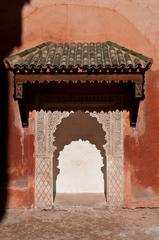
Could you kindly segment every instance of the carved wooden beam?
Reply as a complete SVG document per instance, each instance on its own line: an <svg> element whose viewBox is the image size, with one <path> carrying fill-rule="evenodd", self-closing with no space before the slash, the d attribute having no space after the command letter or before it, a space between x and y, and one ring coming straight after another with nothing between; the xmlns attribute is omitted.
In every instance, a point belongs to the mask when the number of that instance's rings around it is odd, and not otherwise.
<svg viewBox="0 0 159 240"><path fill-rule="evenodd" d="M143 84L144 78L142 74L96 74L89 74L79 73L77 74L17 74L15 75L16 95L15 93L16 98L20 98L23 93L22 84L28 82L33 83L37 82L42 83L47 82L51 82L55 81L59 83L63 81L68 83L71 81L75 83L79 82L84 83L88 81L88 82L92 83L96 81L99 83L105 82L109 83L114 82L118 83L122 82L125 83L130 82L135 83L135 97L138 98L142 98L143 96Z"/></svg>

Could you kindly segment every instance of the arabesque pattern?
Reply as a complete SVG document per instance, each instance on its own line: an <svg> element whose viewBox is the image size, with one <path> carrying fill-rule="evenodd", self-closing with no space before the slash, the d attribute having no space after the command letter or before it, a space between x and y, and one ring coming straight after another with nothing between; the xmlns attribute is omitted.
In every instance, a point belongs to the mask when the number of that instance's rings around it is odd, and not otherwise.
<svg viewBox="0 0 159 240"><path fill-rule="evenodd" d="M36 135L36 158L35 181L35 203L36 207L44 209L52 208L53 204L53 156L56 148L53 144L54 140L54 136L53 135L57 127L61 122L63 118L67 118L74 111L68 112L69 111L59 112L61 111L47 112L41 111L37 112ZM100 124L102 124L103 129L106 133L106 144L102 147L105 149L107 162L106 166L107 184L107 200L106 204L109 206L123 206L123 181L124 177L123 156L122 119L122 113L117 110L113 112L109 112L105 113L102 111L98 113L94 111L89 113L91 117L95 117Z"/></svg>

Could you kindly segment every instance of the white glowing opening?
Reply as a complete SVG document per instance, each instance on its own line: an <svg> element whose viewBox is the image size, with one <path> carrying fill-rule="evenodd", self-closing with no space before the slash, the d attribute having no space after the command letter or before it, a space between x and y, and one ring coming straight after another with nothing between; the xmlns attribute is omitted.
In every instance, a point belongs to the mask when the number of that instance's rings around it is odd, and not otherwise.
<svg viewBox="0 0 159 240"><path fill-rule="evenodd" d="M87 141L77 140L79 141L72 141L69 145L65 146L63 150L60 152L58 160L59 162L58 168L61 170L57 178L56 186L57 192L62 193L104 193L104 183L103 174L101 168L103 165L103 159L99 151L96 146Z"/></svg>

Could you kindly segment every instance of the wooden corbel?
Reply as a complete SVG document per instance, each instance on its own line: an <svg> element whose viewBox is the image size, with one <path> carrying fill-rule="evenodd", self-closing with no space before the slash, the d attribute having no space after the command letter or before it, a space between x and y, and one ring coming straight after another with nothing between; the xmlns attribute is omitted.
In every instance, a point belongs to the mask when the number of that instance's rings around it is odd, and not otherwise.
<svg viewBox="0 0 159 240"><path fill-rule="evenodd" d="M143 86L144 80L145 79L138 79L140 80L136 80L135 83L135 98L143 98L144 94Z"/></svg>
<svg viewBox="0 0 159 240"><path fill-rule="evenodd" d="M24 90L24 84L25 83L16 81L16 77L15 76L14 81L15 88L14 95L15 99L18 101L19 109L21 118L22 126L24 127L28 127L28 122L29 112L27 108L26 99L26 92Z"/></svg>
<svg viewBox="0 0 159 240"><path fill-rule="evenodd" d="M138 113L140 101L144 99L144 75L140 75L143 76L139 79L135 81L135 92L133 97L131 101L130 118L130 124L132 127L136 127L136 125Z"/></svg>

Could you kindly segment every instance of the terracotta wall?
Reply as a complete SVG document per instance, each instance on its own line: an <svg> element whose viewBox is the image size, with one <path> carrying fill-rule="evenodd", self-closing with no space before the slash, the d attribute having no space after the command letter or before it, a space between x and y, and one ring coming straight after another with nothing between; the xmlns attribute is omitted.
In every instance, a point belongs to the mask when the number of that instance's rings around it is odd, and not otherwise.
<svg viewBox="0 0 159 240"><path fill-rule="evenodd" d="M154 62L152 68L146 76L145 87L145 99L140 105L137 127L133 129L129 127L128 113L124 112L125 120L124 130L125 168L126 172L125 179L125 207L159 206L159 107L159 5L158 0L149 1L145 0L115 0L84 0L80 1L74 0L30 0L27 5L21 6L21 11L19 21L21 21L19 33L19 42L13 43L8 54L19 51L37 45L38 43L50 40L61 41L100 41L111 40L120 44L149 56L153 58ZM8 194L8 207L30 207L34 206L33 186L34 164L34 113L30 113L30 127L27 129L22 129L20 121L17 103L13 99L13 85L10 83L9 104L8 152L9 196ZM14 28L10 26L11 33L14 34ZM7 43L3 43L5 49Z"/></svg>

